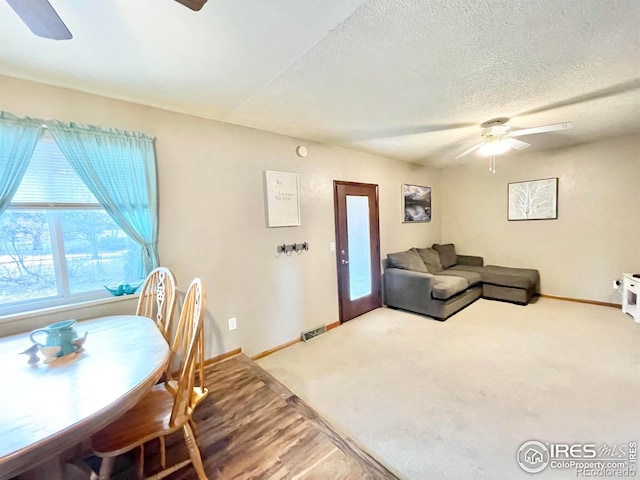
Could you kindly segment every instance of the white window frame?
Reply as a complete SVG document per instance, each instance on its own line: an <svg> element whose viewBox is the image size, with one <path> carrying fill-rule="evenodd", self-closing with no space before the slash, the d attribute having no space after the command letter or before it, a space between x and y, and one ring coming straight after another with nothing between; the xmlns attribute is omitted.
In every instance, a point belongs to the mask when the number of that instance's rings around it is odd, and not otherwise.
<svg viewBox="0 0 640 480"><path fill-rule="evenodd" d="M71 294L68 279L67 262L64 250L63 234L60 220L56 212L62 210L104 210L103 206L98 203L93 204L59 203L10 203L8 207L3 213L22 210L33 211L47 211L47 218L49 225L49 232L51 243L51 251L53 259L57 293L56 297L45 297L38 299L17 301L0 306L0 316L9 315L27 310L36 310L74 303L80 303L100 299L110 298L112 296L105 290L95 290L86 292Z"/></svg>

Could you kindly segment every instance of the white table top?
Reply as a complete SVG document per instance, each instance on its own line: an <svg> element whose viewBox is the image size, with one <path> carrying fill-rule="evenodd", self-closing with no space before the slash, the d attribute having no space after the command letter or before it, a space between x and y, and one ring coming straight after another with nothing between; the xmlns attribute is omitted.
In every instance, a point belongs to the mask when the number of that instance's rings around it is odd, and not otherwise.
<svg viewBox="0 0 640 480"><path fill-rule="evenodd" d="M2 368L2 392L0 396L0 479L9 478L66 449L78 444L109 423L135 404L160 378L168 361L169 351L167 344L153 321L145 317L129 316L111 316L77 323L75 328L80 337L88 330L84 353L68 355L49 365L40 362L35 366L27 365L28 356L18 354L32 345L27 333L0 338L0 364Z"/></svg>

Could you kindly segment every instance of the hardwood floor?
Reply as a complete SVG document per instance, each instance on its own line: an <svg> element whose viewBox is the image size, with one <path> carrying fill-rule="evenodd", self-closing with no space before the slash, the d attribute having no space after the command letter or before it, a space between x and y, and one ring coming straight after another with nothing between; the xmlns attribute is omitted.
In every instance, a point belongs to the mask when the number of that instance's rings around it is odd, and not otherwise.
<svg viewBox="0 0 640 480"><path fill-rule="evenodd" d="M208 479L396 479L393 474L348 439L341 436L305 403L246 356L242 354L206 367L206 383L211 393L199 406L194 415L197 423L197 440ZM181 436L175 435L167 439L167 457L169 463L178 458L188 458ZM157 463L157 446L150 444L145 447L146 466L152 469ZM166 478L173 480L188 480L196 477L192 467L188 466ZM118 478L130 478L131 469L127 469Z"/></svg>

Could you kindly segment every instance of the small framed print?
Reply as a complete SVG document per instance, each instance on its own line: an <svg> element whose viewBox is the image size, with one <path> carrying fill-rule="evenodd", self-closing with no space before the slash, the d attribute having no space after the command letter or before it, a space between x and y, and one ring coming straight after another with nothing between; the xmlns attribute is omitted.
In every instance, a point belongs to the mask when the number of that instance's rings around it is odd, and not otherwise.
<svg viewBox="0 0 640 480"><path fill-rule="evenodd" d="M558 187L558 178L552 178L512 183L508 183L508 221L558 219L557 203Z"/></svg>
<svg viewBox="0 0 640 480"><path fill-rule="evenodd" d="M428 222L431 220L431 187L407 184L402 184L403 223Z"/></svg>
<svg viewBox="0 0 640 480"><path fill-rule="evenodd" d="M300 214L299 185L298 174L294 173L271 171L265 171L265 188L267 208L267 227L282 227L297 226L301 225Z"/></svg>

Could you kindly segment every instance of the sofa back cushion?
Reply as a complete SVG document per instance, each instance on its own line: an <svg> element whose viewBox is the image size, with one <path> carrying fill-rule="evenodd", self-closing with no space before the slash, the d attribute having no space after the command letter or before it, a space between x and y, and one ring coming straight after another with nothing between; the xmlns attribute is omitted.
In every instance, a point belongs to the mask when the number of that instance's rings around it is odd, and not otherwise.
<svg viewBox="0 0 640 480"><path fill-rule="evenodd" d="M422 259L415 249L394 253L390 253L387 255L388 265L389 268L397 268L425 273L429 273Z"/></svg>
<svg viewBox="0 0 640 480"><path fill-rule="evenodd" d="M433 244L432 248L438 252L440 256L440 260L444 269L447 269L457 264L457 255L455 249L454 244Z"/></svg>
<svg viewBox="0 0 640 480"><path fill-rule="evenodd" d="M433 274L437 274L443 271L444 269L440 259L438 252L431 248L415 248L415 249L422 259L429 273Z"/></svg>

